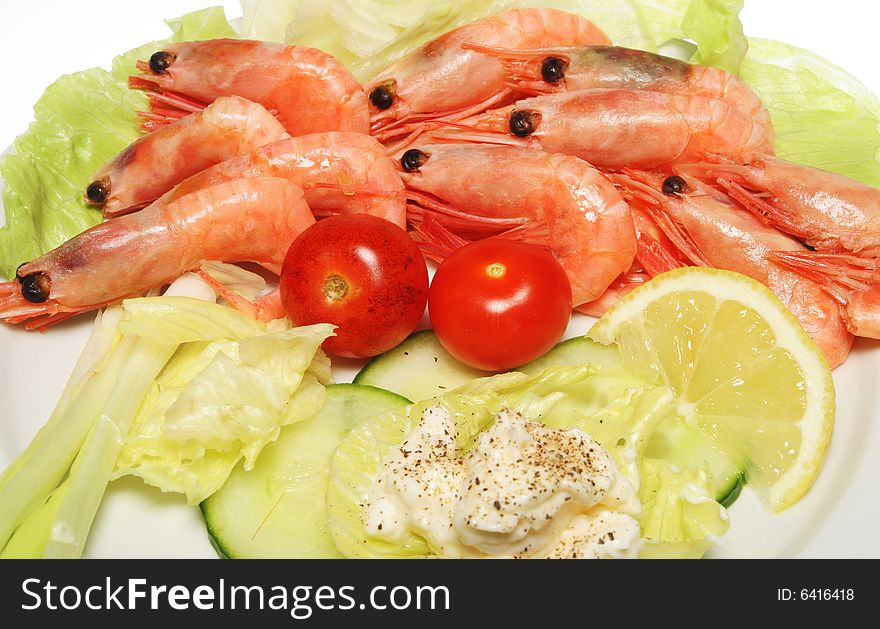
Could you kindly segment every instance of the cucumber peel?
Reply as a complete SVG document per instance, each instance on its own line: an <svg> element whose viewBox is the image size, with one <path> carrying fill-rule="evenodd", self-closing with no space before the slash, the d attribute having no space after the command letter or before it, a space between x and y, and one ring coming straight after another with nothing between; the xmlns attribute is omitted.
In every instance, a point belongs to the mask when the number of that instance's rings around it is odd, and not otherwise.
<svg viewBox="0 0 880 629"><path fill-rule="evenodd" d="M278 440L265 447L252 471L246 472L240 462L223 487L200 504L211 543L222 558L336 558L341 557L326 529L325 495L330 457L345 435L355 426L369 417L406 406L410 401L394 393L373 387L353 384L339 384L326 386L326 403L312 418L284 427Z"/></svg>

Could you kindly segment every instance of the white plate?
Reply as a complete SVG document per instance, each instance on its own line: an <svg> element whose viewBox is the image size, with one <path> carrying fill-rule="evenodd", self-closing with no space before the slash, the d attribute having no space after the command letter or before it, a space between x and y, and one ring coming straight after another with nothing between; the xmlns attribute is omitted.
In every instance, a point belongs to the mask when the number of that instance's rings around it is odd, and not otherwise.
<svg viewBox="0 0 880 629"><path fill-rule="evenodd" d="M880 401L877 394L877 376L880 372L880 348L876 342L859 340L849 360L834 372L838 401L837 424L828 457L819 480L803 501L783 514L773 516L763 511L748 488L730 511L732 526L725 543L712 551L714 557L880 557L880 538L874 528L880 509L880 492L875 490L880 474ZM0 324L0 469L6 466L27 445L52 410L89 332L92 316L84 315L39 335ZM88 557L215 557L197 509L187 507L181 499L144 486L138 479L130 478L112 483L96 519L86 551ZM868 19L852 24L854 15L870 11L863 2L842 0L836 12L827 13L827 2L769 3L750 0L743 15L747 33L776 38L805 46L851 69L865 81L876 71L872 55L854 56L859 47L850 44L849 54L842 54L847 41L865 41L877 20ZM569 335L584 333L591 320L578 316L569 328ZM799 11L798 30L792 28L789 12L797 5ZM186 6L170 10L169 15L190 9ZM351 370L338 374L340 380L351 377ZM861 27L864 35L852 34ZM876 80L869 86L880 88Z"/></svg>

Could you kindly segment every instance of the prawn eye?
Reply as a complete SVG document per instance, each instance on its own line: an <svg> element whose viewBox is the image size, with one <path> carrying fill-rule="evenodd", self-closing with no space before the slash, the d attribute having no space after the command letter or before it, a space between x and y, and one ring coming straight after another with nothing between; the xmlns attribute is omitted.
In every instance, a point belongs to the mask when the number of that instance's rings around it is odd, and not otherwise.
<svg viewBox="0 0 880 629"><path fill-rule="evenodd" d="M44 302L49 298L50 282L48 276L41 272L36 272L23 277L17 278L21 284L22 295L24 299L32 303L40 303Z"/></svg>
<svg viewBox="0 0 880 629"><path fill-rule="evenodd" d="M150 57L149 66L152 72L156 74L163 74L167 69L176 59L176 55L165 51L160 51L155 53Z"/></svg>
<svg viewBox="0 0 880 629"><path fill-rule="evenodd" d="M541 121L541 117L540 113L525 110L521 111L515 111L510 115L509 126L511 133L519 137L526 137L532 134L537 128Z"/></svg>
<svg viewBox="0 0 880 629"><path fill-rule="evenodd" d="M541 70L541 74L544 81L548 83L555 84L565 78L565 71L568 65L563 59L556 57L549 57L543 60Z"/></svg>
<svg viewBox="0 0 880 629"><path fill-rule="evenodd" d="M682 177L675 175L666 178L662 185L662 192L667 195L676 195L687 191L688 187L687 183Z"/></svg>
<svg viewBox="0 0 880 629"><path fill-rule="evenodd" d="M391 107L394 103L396 96L396 91L394 81L390 81L376 87L370 92L369 97L370 102L379 110L385 110Z"/></svg>
<svg viewBox="0 0 880 629"><path fill-rule="evenodd" d="M105 203L110 193L111 186L108 178L103 178L89 184L86 191L86 197L88 201L94 204L101 205Z"/></svg>
<svg viewBox="0 0 880 629"><path fill-rule="evenodd" d="M401 158L400 162L404 170L409 173L417 171L428 159L429 155L418 149L410 149L405 152Z"/></svg>

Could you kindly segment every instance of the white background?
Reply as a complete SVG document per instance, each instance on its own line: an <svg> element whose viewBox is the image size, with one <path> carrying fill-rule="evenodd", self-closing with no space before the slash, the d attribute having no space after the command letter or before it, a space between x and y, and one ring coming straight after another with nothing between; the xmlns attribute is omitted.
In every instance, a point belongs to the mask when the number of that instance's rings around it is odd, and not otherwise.
<svg viewBox="0 0 880 629"><path fill-rule="evenodd" d="M136 0L1 0L0 6L0 57L2 61L0 111L0 148L8 146L30 121L32 106L44 89L60 75L95 66L108 66L113 56L149 41L167 36L168 31L162 20L213 4L225 6L228 18L241 16L238 0ZM871 0L747 0L742 16L747 35L774 38L809 49L845 68L874 90L880 93L880 66L878 60L880 4Z"/></svg>
<svg viewBox="0 0 880 629"><path fill-rule="evenodd" d="M718 556L880 557L880 546L875 528L878 505L876 483L880 470L876 452L880 450L880 403L877 398L878 343L860 341L848 363L834 372L838 395L838 422L825 470L806 499L782 515L770 518L747 491L735 507L727 547L719 549ZM169 33L162 20L204 7L212 0L157 0L130 2L101 0L0 0L0 58L2 62L0 108L0 150L11 144L32 118L31 108L44 89L60 75L99 65L107 66L114 55ZM748 0L743 19L747 35L774 38L807 48L847 69L876 92L880 92L880 68L877 63L879 3L867 0ZM78 325L61 326L47 335L0 332L0 469L24 446L51 411L85 339L89 323L88 316ZM185 508L176 497L143 490L138 480L124 479L113 484L92 531L87 555L109 557L165 557L213 556L196 510ZM241 15L237 0L222 2L230 19Z"/></svg>

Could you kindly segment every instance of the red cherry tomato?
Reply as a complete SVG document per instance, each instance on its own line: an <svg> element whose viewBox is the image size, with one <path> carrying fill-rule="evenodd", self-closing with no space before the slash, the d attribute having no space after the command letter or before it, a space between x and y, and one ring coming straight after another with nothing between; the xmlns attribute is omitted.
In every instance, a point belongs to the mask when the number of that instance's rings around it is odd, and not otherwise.
<svg viewBox="0 0 880 629"><path fill-rule="evenodd" d="M429 294L429 311L432 325L441 344L460 361L479 369L497 371L518 367L544 354L557 343L565 331L572 312L572 296L569 280L557 260L546 250L537 246L495 238L490 238L472 243L452 253L439 267L434 277Z"/></svg>
<svg viewBox="0 0 880 629"><path fill-rule="evenodd" d="M291 246L285 258L280 279L281 300L286 312L295 325L330 323L337 325L336 336L325 340L324 349L334 355L356 358L372 357L395 347L415 329L425 309L428 291L428 279L425 261L416 245L402 229L382 218L366 215L340 215L321 220L302 233Z"/></svg>

